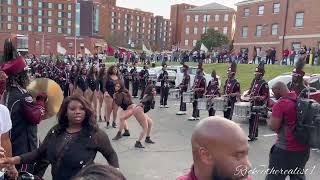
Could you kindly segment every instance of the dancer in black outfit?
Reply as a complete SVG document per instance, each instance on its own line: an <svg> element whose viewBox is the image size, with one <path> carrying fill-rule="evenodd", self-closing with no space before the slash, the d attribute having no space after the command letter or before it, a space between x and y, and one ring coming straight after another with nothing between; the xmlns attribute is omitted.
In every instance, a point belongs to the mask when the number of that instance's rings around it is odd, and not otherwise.
<svg viewBox="0 0 320 180"><path fill-rule="evenodd" d="M104 96L105 90L104 86L105 86L104 82L106 81L107 70L103 65L100 69L98 77L99 89L98 97L99 101L97 109L98 109L99 118L99 122L102 122L102 117L101 110L104 100ZM104 117L104 121L106 121L105 115Z"/></svg>
<svg viewBox="0 0 320 180"><path fill-rule="evenodd" d="M98 93L99 89L98 72L98 70L96 66L94 64L90 69L87 80L88 82L88 86L89 86L87 95L86 99L90 102L91 102L94 110L98 109L97 108Z"/></svg>
<svg viewBox="0 0 320 180"><path fill-rule="evenodd" d="M77 79L75 85L75 92L78 96L79 95L86 97L86 95L88 87L87 76L87 72L86 68L82 67L84 68L81 68L80 74Z"/></svg>

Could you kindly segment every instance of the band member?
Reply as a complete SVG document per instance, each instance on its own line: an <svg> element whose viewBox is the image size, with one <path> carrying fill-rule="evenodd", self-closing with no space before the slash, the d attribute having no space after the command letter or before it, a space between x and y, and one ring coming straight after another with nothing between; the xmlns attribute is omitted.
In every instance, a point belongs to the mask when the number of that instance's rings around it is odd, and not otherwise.
<svg viewBox="0 0 320 180"><path fill-rule="evenodd" d="M227 96L228 96L228 100L227 107L226 111L224 111L224 117L231 120L232 118L233 111L235 102L237 101L237 96L240 96L240 84L235 77L237 65L234 61L229 68L227 72L228 76L228 78L225 83L224 88L224 95Z"/></svg>
<svg viewBox="0 0 320 180"><path fill-rule="evenodd" d="M159 76L157 81L161 83L160 88L160 108L169 108L167 104L167 102L169 91L168 73L166 70L167 66L167 65L165 64L161 65L163 66L162 71Z"/></svg>
<svg viewBox="0 0 320 180"><path fill-rule="evenodd" d="M109 67L107 72L106 79L104 87L104 92L105 90L104 96L106 105L105 110L106 114L105 117L107 122L106 127L107 128L108 128L110 123L109 124L111 113L113 113L113 118L112 127L115 128L116 128L116 122L118 107L114 102L113 95L114 95L115 87L115 82L119 80L120 80L120 75L116 65L113 65Z"/></svg>
<svg viewBox="0 0 320 180"><path fill-rule="evenodd" d="M217 96L220 96L219 87L219 83L218 79L216 75L216 71L214 69L211 74L212 79L209 82L206 90L206 94L204 95L207 95L211 96L211 99ZM214 111L213 107L209 107L208 114L209 112L209 116L215 116L215 109Z"/></svg>
<svg viewBox="0 0 320 180"><path fill-rule="evenodd" d="M302 91L307 87L306 82L305 83L303 76L304 78L305 73L303 69L305 65L305 57L303 56L301 56L296 63L295 67L292 72L292 82L289 86L289 90L295 92L297 96L300 96Z"/></svg>
<svg viewBox="0 0 320 180"><path fill-rule="evenodd" d="M141 72L139 74L140 78L140 82L141 92L140 99L142 99L144 95L144 91L148 83L149 78L149 74L147 65L145 62L143 70L141 70Z"/></svg>
<svg viewBox="0 0 320 180"><path fill-rule="evenodd" d="M144 114L144 110L142 105L137 105L133 104L131 96L128 90L125 89L123 84L119 81L118 80L115 84L115 90L116 92L114 96L115 98L115 103L122 108L123 111L121 112L120 117L120 127L116 137L113 138L113 140L118 140L123 136L130 136L127 123L126 120L132 116L133 115L142 127L143 131L135 145L135 147L140 148L144 148L141 143L142 138L146 135L147 135L146 141L144 142L153 144L154 142L151 141L150 136L149 136L151 131L152 125L152 120L147 118L148 116ZM124 128L125 131L124 134L121 134Z"/></svg>
<svg viewBox="0 0 320 180"><path fill-rule="evenodd" d="M130 81L131 77L130 72L129 73L128 68L126 64L125 64L121 66L123 67L122 68L121 73L123 77L124 83L126 89L129 90L130 85Z"/></svg>
<svg viewBox="0 0 320 180"><path fill-rule="evenodd" d="M264 62L261 62L258 66L255 71L255 77L251 83L251 87L247 95L249 95L251 100L252 106L262 106L266 105L269 99L269 89L268 84L263 78L263 77L265 73L264 66ZM261 112L256 112L253 114L251 114L249 121L249 141L253 141L257 139L258 135L258 127L259 119L262 115Z"/></svg>
<svg viewBox="0 0 320 180"><path fill-rule="evenodd" d="M138 97L139 83L139 73L137 72L136 63L133 62L133 67L130 71L130 74L132 78L132 95L135 99L136 98Z"/></svg>
<svg viewBox="0 0 320 180"><path fill-rule="evenodd" d="M59 82L61 83L59 83L64 93L64 97L68 97L70 95L69 90L69 86L70 80L69 82L70 76L70 65L68 64L66 64L62 66L61 67Z"/></svg>
<svg viewBox="0 0 320 180"><path fill-rule="evenodd" d="M87 97L85 98L89 101L87 102L91 102L94 110L98 109L97 108L98 95L99 87L98 74L98 70L95 64L90 68L89 73L87 78L88 84Z"/></svg>
<svg viewBox="0 0 320 180"><path fill-rule="evenodd" d="M188 74L189 66L188 66L184 64L182 70L184 74L183 77L181 84L179 85L180 89L181 100L180 101L180 111L175 114L180 115L185 115L187 110L186 107L186 103L183 102L183 92L187 92L190 85L190 75Z"/></svg>
<svg viewBox="0 0 320 180"><path fill-rule="evenodd" d="M75 84L75 88L74 92L78 95L80 95L86 97L88 87L87 74L87 69L84 67L82 67L80 71L80 73L77 79L76 80Z"/></svg>
<svg viewBox="0 0 320 180"><path fill-rule="evenodd" d="M45 103L47 100L47 96L43 93L37 94L34 101L33 97L27 92L26 88L29 83L29 77L26 68L27 67L25 59L21 56L17 55L11 39L6 39L4 45L4 53L3 58L4 64L2 64L0 68L5 72L8 77L6 85L7 87L4 97L4 103L10 111L12 123L12 128L10 132L10 136L12 144L12 155L15 156L30 152L36 149L38 144L37 133L37 126L44 117L45 113ZM21 164L17 166L17 171L27 171L32 173L33 169L33 164Z"/></svg>
<svg viewBox="0 0 320 180"><path fill-rule="evenodd" d="M202 66L199 66L197 73L195 77L193 86L194 94L193 110L192 117L188 119L191 121L196 120L200 120L200 113L198 107L197 108L198 104L197 99L202 98L205 92L206 86L206 79L205 79Z"/></svg>

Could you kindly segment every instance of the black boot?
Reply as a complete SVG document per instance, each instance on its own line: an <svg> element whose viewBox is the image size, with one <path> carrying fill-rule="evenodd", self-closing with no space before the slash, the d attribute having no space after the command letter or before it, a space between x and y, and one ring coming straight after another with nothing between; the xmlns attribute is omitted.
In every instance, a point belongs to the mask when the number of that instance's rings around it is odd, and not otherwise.
<svg viewBox="0 0 320 180"><path fill-rule="evenodd" d="M117 126L115 122L113 122L112 125L113 128L117 128Z"/></svg>
<svg viewBox="0 0 320 180"><path fill-rule="evenodd" d="M119 130L117 134L112 140L118 140L122 138L121 132Z"/></svg>
<svg viewBox="0 0 320 180"><path fill-rule="evenodd" d="M144 147L141 143L140 141L136 141L135 146L137 148L144 148Z"/></svg>
<svg viewBox="0 0 320 180"><path fill-rule="evenodd" d="M130 134L129 130L125 130L125 132L121 135L124 136L130 136Z"/></svg>
<svg viewBox="0 0 320 180"><path fill-rule="evenodd" d="M108 129L110 124L108 121L107 123L108 124L104 127Z"/></svg>
<svg viewBox="0 0 320 180"><path fill-rule="evenodd" d="M145 142L150 144L154 144L156 142L154 142L149 138L151 137L146 137Z"/></svg>
<svg viewBox="0 0 320 180"><path fill-rule="evenodd" d="M102 119L100 115L99 118L99 122L102 122Z"/></svg>

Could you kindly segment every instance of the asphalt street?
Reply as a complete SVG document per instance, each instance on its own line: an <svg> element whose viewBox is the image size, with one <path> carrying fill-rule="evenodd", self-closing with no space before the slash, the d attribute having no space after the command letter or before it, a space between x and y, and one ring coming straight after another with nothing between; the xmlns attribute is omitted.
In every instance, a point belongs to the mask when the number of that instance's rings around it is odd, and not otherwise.
<svg viewBox="0 0 320 180"><path fill-rule="evenodd" d="M118 141L111 141L118 155L120 164L120 168L128 180L173 180L178 176L188 172L192 162L192 157L190 141L191 135L194 127L198 121L188 121L187 119L191 116L192 110L191 104L188 105L188 115L180 116L175 115L179 108L179 103L176 101L169 101L170 108L166 109L159 108L159 99L157 96L156 106L154 110L150 111L150 115L154 121L154 127L151 138L157 143L153 145L145 145L146 149L135 149L134 144L141 130L136 120L132 118L128 120L131 134L130 138L123 138ZM268 157L270 149L276 138L275 134L265 124L261 123L259 127L259 138L257 141L250 143L250 148L249 157L254 169L251 174L254 180L263 180L265 176L262 171L267 169L268 163ZM306 168L311 172L307 174L307 179L314 180L319 180L320 174L320 152L312 149L308 163ZM53 118L41 122L39 129L39 135L42 140L47 132L57 121ZM105 123L99 123L99 125L108 135L111 140L116 135L117 129L105 129ZM248 123L244 120L238 122L245 132L248 132ZM101 163L108 163L99 152L95 161ZM51 180L51 174L49 168L46 173L45 180ZM209 114L205 111L201 111L201 118L205 118Z"/></svg>

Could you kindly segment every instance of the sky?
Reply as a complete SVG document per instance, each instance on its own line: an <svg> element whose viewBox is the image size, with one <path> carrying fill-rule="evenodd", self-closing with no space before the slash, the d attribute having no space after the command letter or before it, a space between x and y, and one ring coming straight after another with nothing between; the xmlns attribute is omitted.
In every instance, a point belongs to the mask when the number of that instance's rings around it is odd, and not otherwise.
<svg viewBox="0 0 320 180"><path fill-rule="evenodd" d="M165 17L169 19L170 17L170 6L174 4L176 4L185 3L194 5L199 6L215 2L229 7L235 8L234 4L244 0L117 0L117 6L130 8L134 9L136 8L140 9L144 11L153 12L155 16L156 15L160 15Z"/></svg>

